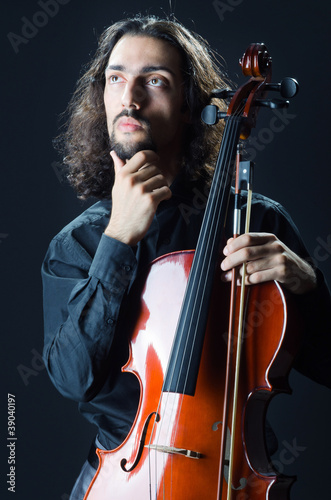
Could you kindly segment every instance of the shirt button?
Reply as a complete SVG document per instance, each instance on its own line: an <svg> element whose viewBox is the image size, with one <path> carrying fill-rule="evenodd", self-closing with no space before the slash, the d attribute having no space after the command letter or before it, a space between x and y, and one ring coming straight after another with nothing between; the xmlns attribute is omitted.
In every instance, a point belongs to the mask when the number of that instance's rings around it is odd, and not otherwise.
<svg viewBox="0 0 331 500"><path fill-rule="evenodd" d="M112 318L108 318L106 322L108 323L106 324L113 325L114 324L114 320Z"/></svg>
<svg viewBox="0 0 331 500"><path fill-rule="evenodd" d="M121 264L123 265L121 266L123 270L125 270L127 272L131 271L131 266L125 264Z"/></svg>
<svg viewBox="0 0 331 500"><path fill-rule="evenodd" d="M163 240L163 244L165 245L169 245L170 243L170 238L166 238Z"/></svg>

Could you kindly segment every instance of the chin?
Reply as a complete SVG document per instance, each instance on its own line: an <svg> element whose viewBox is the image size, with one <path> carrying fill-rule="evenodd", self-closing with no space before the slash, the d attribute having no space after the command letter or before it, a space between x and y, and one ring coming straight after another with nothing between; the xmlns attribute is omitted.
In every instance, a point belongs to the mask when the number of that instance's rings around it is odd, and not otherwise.
<svg viewBox="0 0 331 500"><path fill-rule="evenodd" d="M151 138L146 138L145 140L136 142L132 141L128 142L123 141L119 141L114 137L113 133L110 139L111 150L114 150L117 155L120 159L124 161L128 160L134 156L138 152L144 150L151 150L157 152L156 147Z"/></svg>

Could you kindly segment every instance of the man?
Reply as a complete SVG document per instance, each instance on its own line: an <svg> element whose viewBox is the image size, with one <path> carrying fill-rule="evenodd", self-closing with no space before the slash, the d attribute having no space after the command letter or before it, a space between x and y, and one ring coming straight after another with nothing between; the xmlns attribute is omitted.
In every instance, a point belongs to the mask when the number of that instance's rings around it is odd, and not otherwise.
<svg viewBox="0 0 331 500"><path fill-rule="evenodd" d="M65 228L52 241L43 265L45 321L45 363L52 381L63 395L79 402L80 411L90 421L98 426L96 444L99 448L114 449L125 439L135 417L139 396L139 386L135 377L120 372L127 359L128 331L123 327L133 308L131 290L136 279L153 259L169 252L195 248L204 211L202 206L196 207L196 193L206 193L214 160L217 153L217 127L209 128L200 121L201 110L209 101L212 89L224 86L206 42L176 22L139 17L115 23L102 35L97 53L88 70L81 79L71 104L69 125L64 138L65 161L69 167L69 179L82 198L93 196L102 199ZM252 233L228 240L221 265L225 281L229 281L232 268L247 262L247 284L276 280L294 297L304 316L305 329L296 368L317 381L331 386L328 364L330 359L330 341L326 316L330 307L330 297L322 276L309 262L309 257L289 216L280 205L256 194L252 209ZM82 499L97 466L94 447L75 485L71 499ZM318 315L320 321L313 332L313 314ZM227 237L231 235L230 222L227 226Z"/></svg>

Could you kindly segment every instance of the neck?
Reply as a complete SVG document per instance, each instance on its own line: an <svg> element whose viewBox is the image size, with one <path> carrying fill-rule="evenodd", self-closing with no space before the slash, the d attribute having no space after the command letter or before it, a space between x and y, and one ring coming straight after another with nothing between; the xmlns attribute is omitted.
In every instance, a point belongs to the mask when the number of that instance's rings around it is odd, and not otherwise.
<svg viewBox="0 0 331 500"><path fill-rule="evenodd" d="M160 158L158 166L168 182L168 186L170 186L180 171L181 169L182 163L181 144L171 145L164 148L164 150L160 148L157 152Z"/></svg>
<svg viewBox="0 0 331 500"><path fill-rule="evenodd" d="M178 160L165 160L164 163L161 159L158 165L162 173L165 177L167 181L169 187L177 176L181 168L181 162Z"/></svg>

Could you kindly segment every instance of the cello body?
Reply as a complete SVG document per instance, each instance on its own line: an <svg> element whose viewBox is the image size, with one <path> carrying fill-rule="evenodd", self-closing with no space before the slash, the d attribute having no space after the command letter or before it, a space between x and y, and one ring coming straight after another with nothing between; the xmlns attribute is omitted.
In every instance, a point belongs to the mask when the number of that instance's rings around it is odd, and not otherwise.
<svg viewBox="0 0 331 500"><path fill-rule="evenodd" d="M196 386L194 395L163 391L163 384L194 254L193 250L164 255L151 264L140 300L139 317L131 337L129 360L122 370L131 373L138 378L140 385L140 399L136 417L131 430L125 440L117 449L109 451L98 450L99 467L83 500L120 500L137 498L141 500L227 500L226 486L220 490L219 482L221 458L220 454L229 307L229 285L221 282L220 271L216 273ZM286 499L292 479L279 476L271 467L265 445L264 420L269 400L275 392L287 390L286 376L292 360L288 353L282 354L282 346L287 324L287 310L282 290L274 281L262 285L248 287L246 295L244 338L240 371L241 383L237 409L234 469L231 488L233 500L258 499ZM225 451L223 481L227 481L227 451Z"/></svg>

